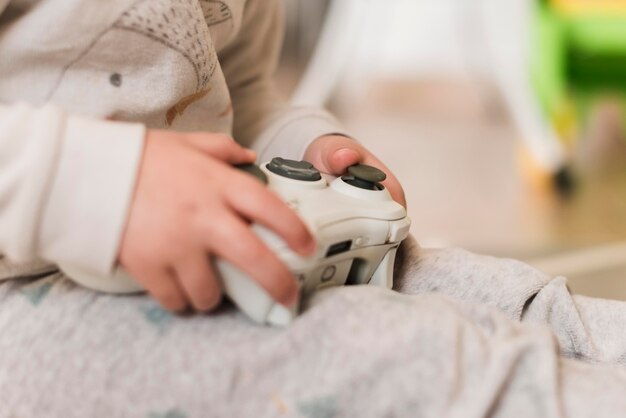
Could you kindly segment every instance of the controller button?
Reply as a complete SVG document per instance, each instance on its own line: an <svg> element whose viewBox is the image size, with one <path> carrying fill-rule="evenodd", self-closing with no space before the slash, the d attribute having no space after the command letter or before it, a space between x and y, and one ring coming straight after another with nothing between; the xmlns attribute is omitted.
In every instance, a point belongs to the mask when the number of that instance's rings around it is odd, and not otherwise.
<svg viewBox="0 0 626 418"><path fill-rule="evenodd" d="M243 171L253 176L263 183L265 184L269 183L266 175L257 165L253 164L241 164L239 165L235 165L236 169Z"/></svg>
<svg viewBox="0 0 626 418"><path fill-rule="evenodd" d="M350 250L352 246L352 242L353 241L349 240L348 241L344 241L331 245L328 250L326 254L326 257L331 257L339 254L344 253Z"/></svg>
<svg viewBox="0 0 626 418"><path fill-rule="evenodd" d="M379 191L384 189L384 186L380 183L386 179L386 175L383 171L371 166L363 164L358 164L348 168L348 176L342 177L343 181L353 186L366 190Z"/></svg>
<svg viewBox="0 0 626 418"><path fill-rule="evenodd" d="M327 282L331 280L332 280L336 273L337 268L333 265L330 265L325 268L322 274L321 278L322 282Z"/></svg>
<svg viewBox="0 0 626 418"><path fill-rule="evenodd" d="M267 166L267 169L273 173L286 178L303 181L309 181L311 182L321 180L321 174L311 163L304 161L299 161L284 159L276 156Z"/></svg>

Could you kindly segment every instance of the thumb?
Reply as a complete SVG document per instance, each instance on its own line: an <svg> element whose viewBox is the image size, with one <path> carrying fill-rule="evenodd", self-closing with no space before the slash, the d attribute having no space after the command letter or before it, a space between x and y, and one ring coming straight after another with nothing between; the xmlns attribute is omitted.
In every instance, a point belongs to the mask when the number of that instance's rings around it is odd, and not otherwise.
<svg viewBox="0 0 626 418"><path fill-rule="evenodd" d="M305 160L310 162L321 171L336 176L344 174L347 168L360 162L364 159L359 149L354 147L351 139L327 136L319 139L309 147L305 155Z"/></svg>
<svg viewBox="0 0 626 418"><path fill-rule="evenodd" d="M345 173L350 166L357 164L362 161L361 154L357 150L350 148L340 148L330 152L326 156L326 168L329 173L335 175L340 175Z"/></svg>

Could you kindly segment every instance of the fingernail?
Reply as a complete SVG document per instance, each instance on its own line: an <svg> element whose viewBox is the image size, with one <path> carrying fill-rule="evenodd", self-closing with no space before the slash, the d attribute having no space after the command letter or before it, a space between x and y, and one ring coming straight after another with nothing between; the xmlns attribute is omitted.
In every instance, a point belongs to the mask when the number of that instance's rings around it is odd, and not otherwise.
<svg viewBox="0 0 626 418"><path fill-rule="evenodd" d="M336 151L335 150L335 155L341 154L342 153L344 154L349 153L358 157L359 155L358 151L351 148L341 148Z"/></svg>
<svg viewBox="0 0 626 418"><path fill-rule="evenodd" d="M356 164L360 161L361 157L358 151L350 148L340 148L334 152L332 159L332 168L335 175L343 174L348 167L352 165Z"/></svg>
<svg viewBox="0 0 626 418"><path fill-rule="evenodd" d="M255 151L250 149L246 149L247 156L250 158L252 158L256 159L256 155L257 155Z"/></svg>

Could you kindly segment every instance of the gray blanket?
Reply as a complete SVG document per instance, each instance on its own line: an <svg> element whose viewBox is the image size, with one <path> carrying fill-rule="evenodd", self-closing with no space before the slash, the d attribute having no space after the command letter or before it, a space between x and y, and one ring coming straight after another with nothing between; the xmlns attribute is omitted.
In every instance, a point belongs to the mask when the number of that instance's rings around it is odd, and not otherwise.
<svg viewBox="0 0 626 418"><path fill-rule="evenodd" d="M146 296L110 296L83 289L41 265L31 278L28 268L0 263L0 277L23 277L0 283L0 417L20 418L39 417L134 417L157 418L229 417L294 417L317 418L354 417L609 417L626 416L626 304L569 295L564 278L551 278L519 262L475 255L458 249L420 250L412 239L406 242L396 267L395 292L371 287L346 287L322 291L310 302L305 313L286 330L256 326L227 303L211 316L173 317Z"/></svg>

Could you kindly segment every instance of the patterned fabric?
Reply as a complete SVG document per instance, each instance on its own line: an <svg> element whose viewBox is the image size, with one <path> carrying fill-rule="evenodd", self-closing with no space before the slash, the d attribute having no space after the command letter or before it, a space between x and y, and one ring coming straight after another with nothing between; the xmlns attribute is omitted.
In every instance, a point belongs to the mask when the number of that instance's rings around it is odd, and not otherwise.
<svg viewBox="0 0 626 418"><path fill-rule="evenodd" d="M205 90L217 65L217 59L206 21L201 19L206 10L200 8L199 0L165 0L161 1L143 0L122 15L119 21L115 24L115 28L138 32L177 51L185 57L194 67L197 79L197 91ZM209 10L214 25L217 20L213 10ZM207 3L207 8L212 9L213 3ZM222 4L226 11L230 10L226 5ZM227 16L223 12L220 16Z"/></svg>
<svg viewBox="0 0 626 418"><path fill-rule="evenodd" d="M615 418L626 412L626 303L570 296L563 278L553 279L519 262L478 256L461 250L422 250L410 239L397 263L395 292L375 287L338 287L319 292L299 318L287 330L257 326L227 303L212 316L171 316L145 295L115 296L96 293L76 286L58 273L41 279L23 279L0 283L0 418L79 417L201 418L210 417L282 417L323 418L357 417L562 418Z"/></svg>
<svg viewBox="0 0 626 418"><path fill-rule="evenodd" d="M212 26L231 20L233 16L230 7L223 1L205 0L201 0L200 5L202 9L205 20L208 26Z"/></svg>

